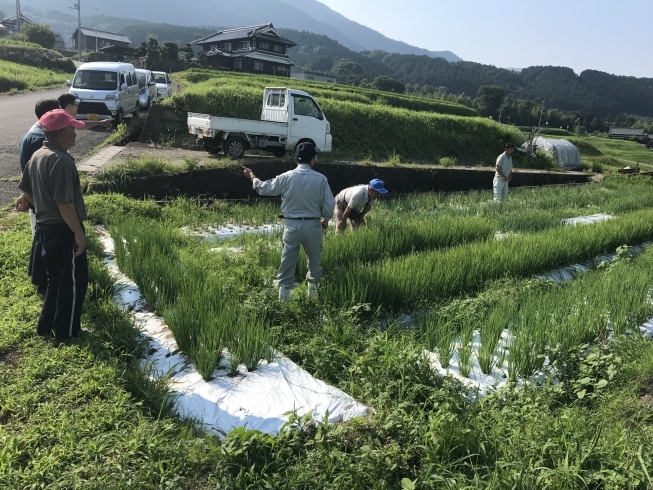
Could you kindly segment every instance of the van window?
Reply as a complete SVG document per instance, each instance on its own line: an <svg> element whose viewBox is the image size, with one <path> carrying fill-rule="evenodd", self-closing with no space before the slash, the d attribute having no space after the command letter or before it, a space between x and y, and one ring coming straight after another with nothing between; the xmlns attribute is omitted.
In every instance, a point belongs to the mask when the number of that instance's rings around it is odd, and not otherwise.
<svg viewBox="0 0 653 490"><path fill-rule="evenodd" d="M73 83L73 88L92 90L116 90L117 84L117 72L81 70L77 70Z"/></svg>
<svg viewBox="0 0 653 490"><path fill-rule="evenodd" d="M120 75L120 85L125 84L126 82L125 75L126 74L122 73Z"/></svg>
<svg viewBox="0 0 653 490"><path fill-rule="evenodd" d="M133 86L135 84L132 78L132 74L131 72L127 72L126 75L126 82L129 87Z"/></svg>
<svg viewBox="0 0 653 490"><path fill-rule="evenodd" d="M139 87L142 88L146 86L146 74L142 72L136 72L136 75L138 82Z"/></svg>
<svg viewBox="0 0 653 490"><path fill-rule="evenodd" d="M282 94L274 93L269 95L267 105L270 107L285 107L285 94Z"/></svg>
<svg viewBox="0 0 653 490"><path fill-rule="evenodd" d="M294 111L295 115L306 116L314 117L319 119L321 116L321 112L316 103L310 98L305 96L293 95L294 107Z"/></svg>
<svg viewBox="0 0 653 490"><path fill-rule="evenodd" d="M153 79L155 83L162 84L166 84L167 82L166 75L162 73L156 73L154 74L153 75Z"/></svg>

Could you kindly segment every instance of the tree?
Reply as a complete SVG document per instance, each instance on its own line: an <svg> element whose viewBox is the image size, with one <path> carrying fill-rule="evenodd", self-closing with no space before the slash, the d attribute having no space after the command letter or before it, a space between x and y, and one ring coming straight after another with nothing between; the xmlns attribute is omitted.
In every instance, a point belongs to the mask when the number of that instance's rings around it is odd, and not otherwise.
<svg viewBox="0 0 653 490"><path fill-rule="evenodd" d="M171 60L176 61L179 57L179 49L178 45L174 42L168 41L162 42L161 51L161 55L162 59L167 60Z"/></svg>
<svg viewBox="0 0 653 490"><path fill-rule="evenodd" d="M149 35L147 39L144 44L145 44L146 56L151 60L157 60L161 58L161 49L157 37L153 35Z"/></svg>
<svg viewBox="0 0 653 490"><path fill-rule="evenodd" d="M21 33L25 40L31 42L38 44L44 48L51 49L54 47L55 41L55 34L52 30L49 25L32 23L32 24L24 23L21 28Z"/></svg>
<svg viewBox="0 0 653 490"><path fill-rule="evenodd" d="M372 87L378 90L397 93L401 94L405 93L406 88L404 84L400 81L386 76L377 76L372 82Z"/></svg>
<svg viewBox="0 0 653 490"><path fill-rule="evenodd" d="M208 61L206 53L202 50L203 51L199 51L197 55L197 61L200 65L204 66L208 64Z"/></svg>
<svg viewBox="0 0 653 490"><path fill-rule="evenodd" d="M194 56L194 52L191 44L187 43L183 48L179 49L179 52L183 55L183 59L187 61L190 61Z"/></svg>
<svg viewBox="0 0 653 490"><path fill-rule="evenodd" d="M475 100L475 105L477 109L482 116L495 116L498 112L505 98L505 93L502 86L494 85L483 85L478 90L477 98Z"/></svg>
<svg viewBox="0 0 653 490"><path fill-rule="evenodd" d="M331 71L334 75L341 76L364 75L364 71L362 67L359 63L355 62L350 59L339 59L333 63Z"/></svg>

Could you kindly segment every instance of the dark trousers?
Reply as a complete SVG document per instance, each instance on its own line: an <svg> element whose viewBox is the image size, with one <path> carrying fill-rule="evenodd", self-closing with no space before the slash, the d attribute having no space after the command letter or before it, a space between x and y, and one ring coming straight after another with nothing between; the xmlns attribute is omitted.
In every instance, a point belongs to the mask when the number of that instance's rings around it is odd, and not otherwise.
<svg viewBox="0 0 653 490"><path fill-rule="evenodd" d="M31 278L31 281L34 286L45 289L47 286L47 271L44 259L42 256L42 247L38 232L38 225L37 223L36 232L35 237L34 235L28 267L28 274Z"/></svg>
<svg viewBox="0 0 653 490"><path fill-rule="evenodd" d="M66 224L39 224L37 232L42 249L41 255L44 261L47 272L47 289L43 306L36 331L42 335L52 334L62 338L76 337L80 330L80 320L82 309L88 286L88 265L86 251L78 257L74 253L74 234Z"/></svg>

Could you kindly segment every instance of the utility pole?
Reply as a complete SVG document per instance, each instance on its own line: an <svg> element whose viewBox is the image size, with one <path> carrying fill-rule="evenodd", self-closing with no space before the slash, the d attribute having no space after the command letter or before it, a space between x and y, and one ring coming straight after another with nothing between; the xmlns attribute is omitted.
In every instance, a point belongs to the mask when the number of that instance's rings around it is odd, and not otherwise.
<svg viewBox="0 0 653 490"><path fill-rule="evenodd" d="M82 44L81 39L82 41L81 22L81 8L80 6L81 0L77 0L77 3L70 9L78 11L78 23L77 38L77 42L79 61L82 62Z"/></svg>
<svg viewBox="0 0 653 490"><path fill-rule="evenodd" d="M541 125L543 110L545 102L546 101L542 101L541 111L540 116L539 123L538 127L541 128Z"/></svg>
<svg viewBox="0 0 653 490"><path fill-rule="evenodd" d="M21 15L20 0L16 0L16 29L17 33L20 33L21 27Z"/></svg>

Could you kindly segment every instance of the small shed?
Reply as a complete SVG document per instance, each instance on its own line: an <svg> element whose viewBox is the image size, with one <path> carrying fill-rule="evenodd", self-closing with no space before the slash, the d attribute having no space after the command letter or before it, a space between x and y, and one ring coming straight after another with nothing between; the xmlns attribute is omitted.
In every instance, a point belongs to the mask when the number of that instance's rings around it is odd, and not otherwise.
<svg viewBox="0 0 653 490"><path fill-rule="evenodd" d="M534 139L533 144L538 149L542 149L543 150L554 158L562 168L569 170L577 170L582 167L580 151L576 146L567 140L559 139L549 139L539 136Z"/></svg>
<svg viewBox="0 0 653 490"><path fill-rule="evenodd" d="M615 139L629 139L645 137L648 135L645 130L641 128L629 128L611 127L609 131L609 137Z"/></svg>

